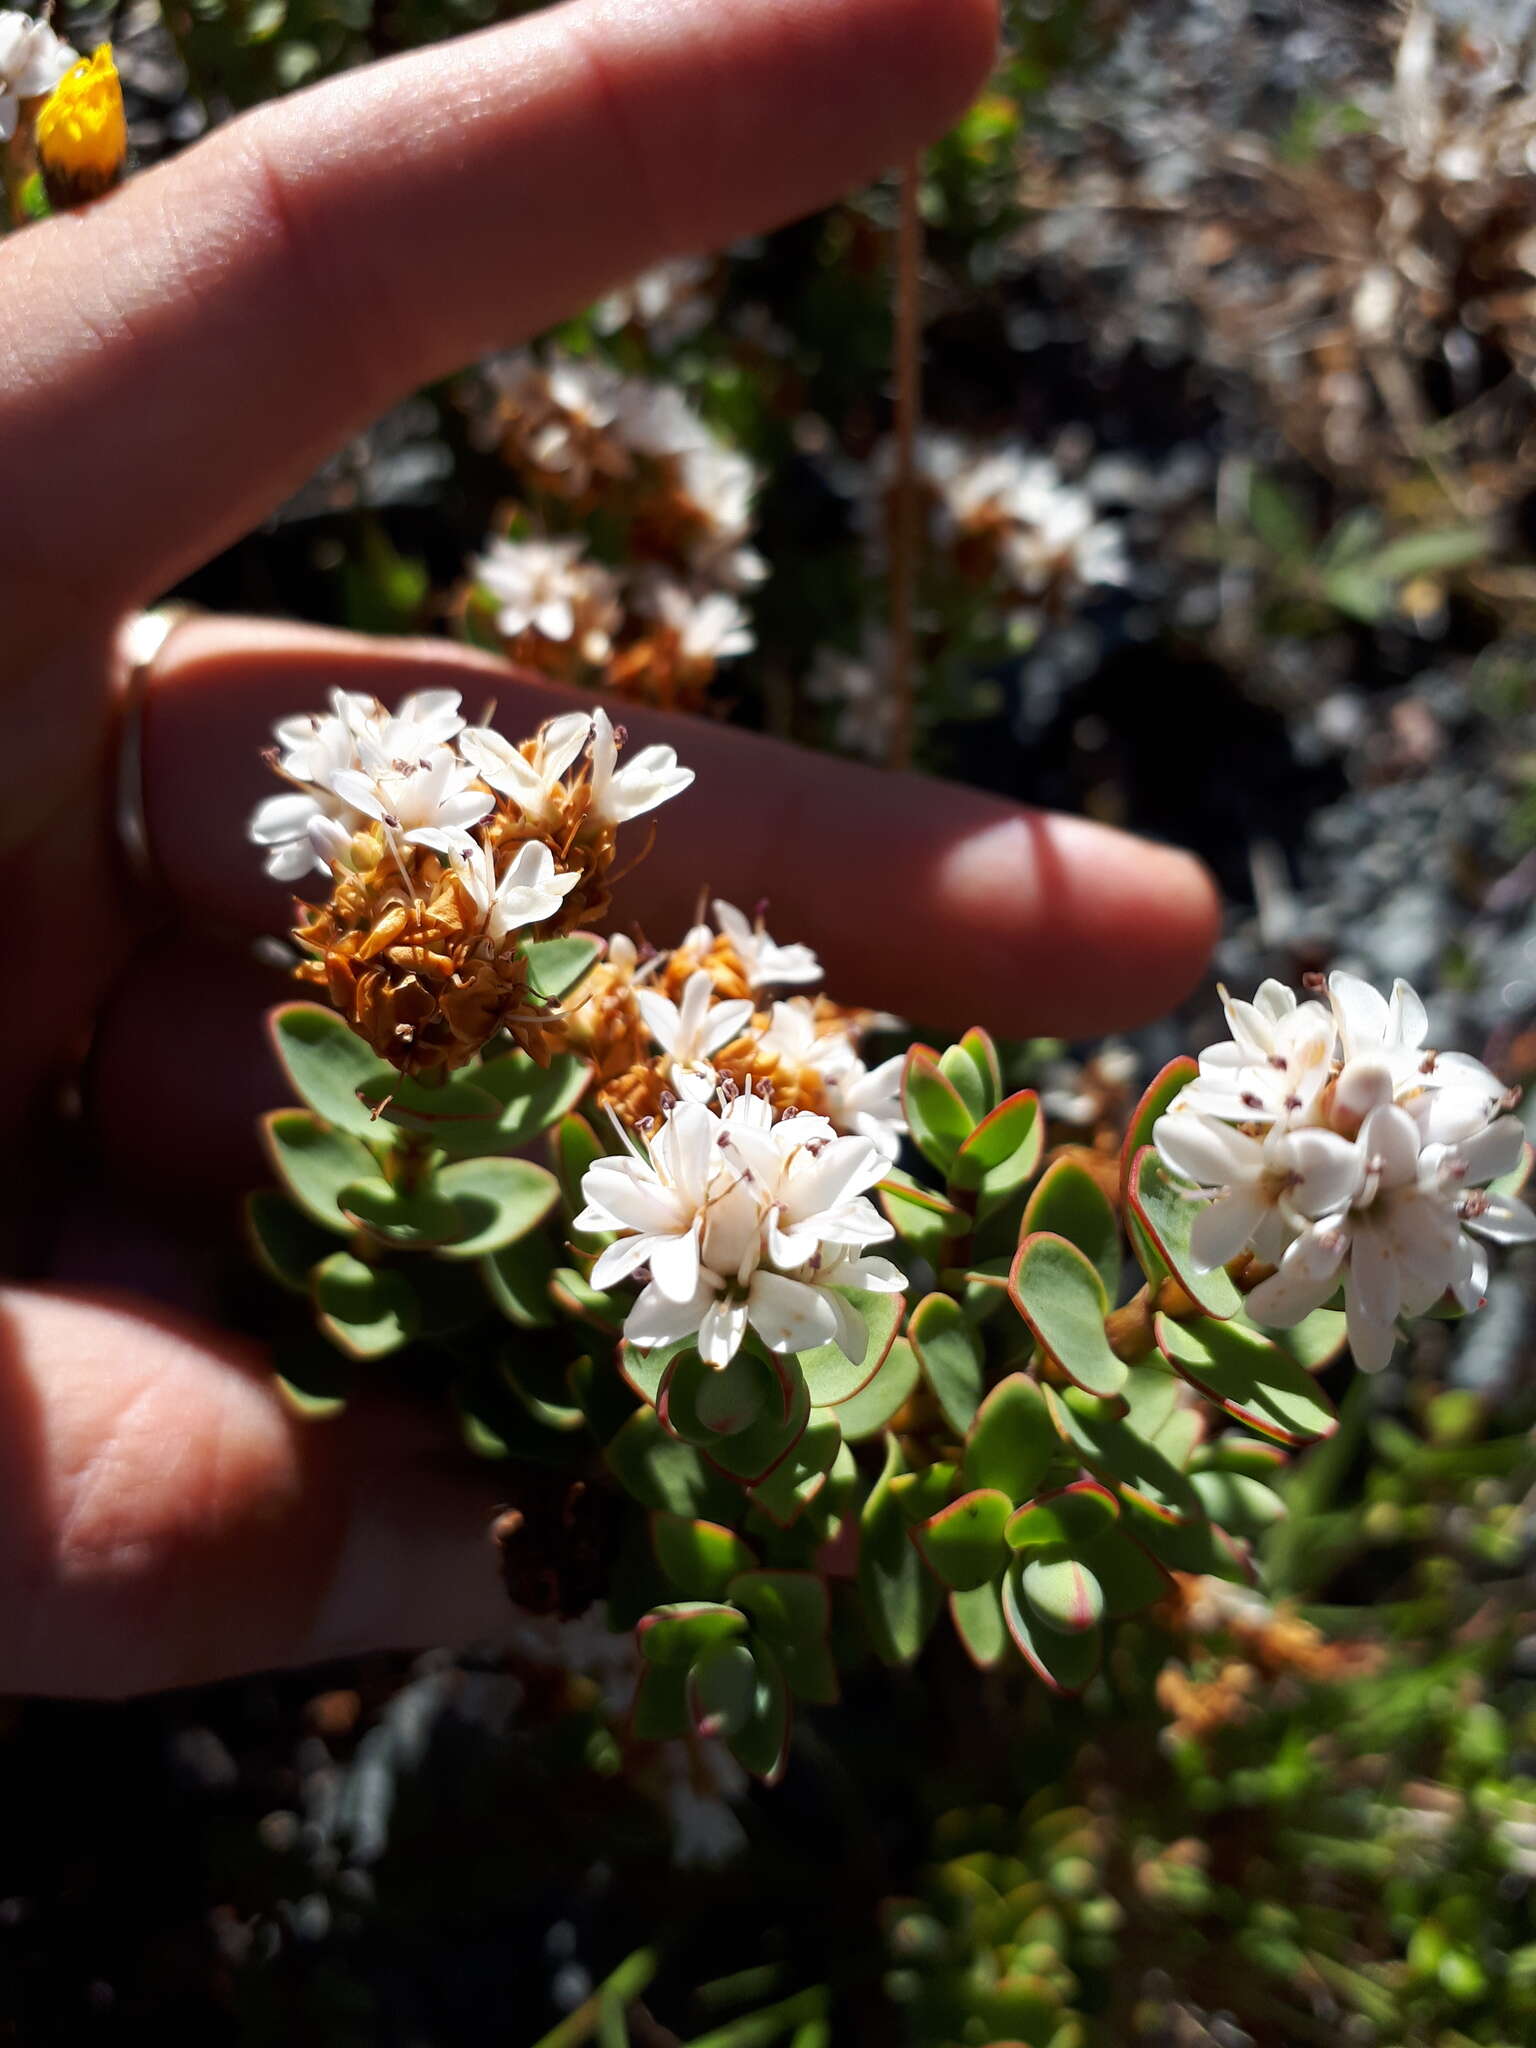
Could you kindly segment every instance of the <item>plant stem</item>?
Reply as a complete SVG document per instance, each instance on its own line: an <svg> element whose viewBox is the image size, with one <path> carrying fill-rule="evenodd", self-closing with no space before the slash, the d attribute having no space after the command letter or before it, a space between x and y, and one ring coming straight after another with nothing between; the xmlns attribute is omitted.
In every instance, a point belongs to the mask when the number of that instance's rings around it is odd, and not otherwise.
<svg viewBox="0 0 1536 2048"><path fill-rule="evenodd" d="M946 1188L946 1199L960 1218L953 1230L944 1237L940 1245L939 1266L941 1285L958 1300L963 1295L966 1274L974 1257L974 1231L979 1202L980 1190L957 1187L952 1181Z"/></svg>
<svg viewBox="0 0 1536 2048"><path fill-rule="evenodd" d="M915 451L921 406L920 338L921 334L920 279L922 232L920 209L921 158L912 160L902 174L895 282L895 384L896 469L893 492L891 548L888 685L891 717L886 756L887 767L902 769L910 765L913 741L915 680L914 643L915 588L920 539Z"/></svg>
<svg viewBox="0 0 1536 2048"><path fill-rule="evenodd" d="M658 1966L657 1953L651 1949L642 1949L629 1956L588 1998L536 2044L534 2048L575 2048L592 2040L608 2014L616 2007L621 2010L634 2001L650 1982Z"/></svg>

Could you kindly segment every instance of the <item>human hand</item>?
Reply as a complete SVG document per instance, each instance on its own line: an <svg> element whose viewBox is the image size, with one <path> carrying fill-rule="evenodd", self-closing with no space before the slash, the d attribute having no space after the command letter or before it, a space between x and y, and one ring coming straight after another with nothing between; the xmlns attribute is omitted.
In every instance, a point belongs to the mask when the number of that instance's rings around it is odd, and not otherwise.
<svg viewBox="0 0 1536 2048"><path fill-rule="evenodd" d="M10 753L0 764L0 863L16 922L0 1119L31 1146L24 1207L36 1211L60 1142L37 1143L38 1111L87 1050L86 1112L101 1171L201 1218L238 1171L253 1111L274 1099L255 1024L275 989L228 941L282 928L284 905L243 836L271 720L321 703L335 684L386 698L443 684L500 700L500 723L519 736L570 700L470 652L232 620L190 622L175 632L150 671L143 723L145 820L167 901L152 914L122 885L106 826L123 617L261 517L337 443L410 388L542 326L655 260L769 226L903 156L959 111L990 57L993 0L576 0L532 19L351 75L246 117L90 210L24 232L0 248L0 507ZM94 1196L65 1223L48 1285L0 1291L0 1688L110 1695L365 1649L493 1634L503 1601L483 1538L491 1483L388 1413L305 1429L282 1408L252 1348L144 1292L186 1301L185 1257L111 1200ZM1215 926L1211 889L1194 862L1093 826L625 706L637 742L665 736L699 775L620 909L664 935L687 921L702 882L749 903L770 886L843 995L945 1024L940 990L979 990L998 1029L1091 1032L1165 1007L1199 970Z"/></svg>

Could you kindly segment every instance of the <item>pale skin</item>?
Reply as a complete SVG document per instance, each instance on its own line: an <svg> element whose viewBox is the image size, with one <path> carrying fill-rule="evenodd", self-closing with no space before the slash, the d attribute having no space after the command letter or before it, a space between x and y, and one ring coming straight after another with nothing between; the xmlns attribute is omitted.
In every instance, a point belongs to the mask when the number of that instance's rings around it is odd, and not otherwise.
<svg viewBox="0 0 1536 2048"><path fill-rule="evenodd" d="M531 333L653 262L779 223L902 159L955 118L986 75L995 29L993 0L575 0L529 20L374 67L260 110L86 211L13 236L0 249L0 687L11 744L0 764L0 860L13 927L0 1110L33 1212L61 1149L44 1110L82 1073L92 1149L108 1191L67 1201L56 1272L0 1295L0 1690L116 1695L378 1647L494 1636L506 1611L484 1531L499 1483L418 1422L368 1409L325 1427L296 1423L275 1396L254 1346L186 1312L186 1255L153 1228L157 1201L218 1227L251 1110L276 1094L253 1049L266 986L243 954L252 933L281 929L286 905L242 837L271 720L322 703L333 684L393 697L444 684L499 701L501 726L517 737L570 701L445 644L366 642L296 626L221 618L181 626L154 663L146 708L145 813L168 895L153 905L126 885L106 826L122 620L258 520L343 439L412 387ZM698 772L621 907L662 938L681 928L702 881L747 907L771 890L781 933L816 945L838 993L956 1028L978 1018L1003 1032L1108 1030L1166 1008L1201 971L1217 912L1205 873L1182 855L947 786L853 769L738 732L650 714L626 718L635 741L665 736Z"/></svg>

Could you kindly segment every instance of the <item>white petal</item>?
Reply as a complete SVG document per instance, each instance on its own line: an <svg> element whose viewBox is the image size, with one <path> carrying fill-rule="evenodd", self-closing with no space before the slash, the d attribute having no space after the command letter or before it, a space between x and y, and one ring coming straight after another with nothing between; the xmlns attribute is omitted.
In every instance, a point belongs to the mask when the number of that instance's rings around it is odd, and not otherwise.
<svg viewBox="0 0 1536 2048"><path fill-rule="evenodd" d="M1262 1148L1256 1140L1206 1116L1182 1110L1159 1117L1152 1135L1161 1158L1176 1172L1202 1186L1223 1187L1254 1178L1262 1163Z"/></svg>
<svg viewBox="0 0 1536 2048"><path fill-rule="evenodd" d="M689 1302L672 1302L653 1285L646 1287L638 1297L624 1324L624 1336L638 1349L649 1349L694 1335L715 1297L715 1289L708 1284L707 1276L702 1276L699 1291Z"/></svg>
<svg viewBox="0 0 1536 2048"><path fill-rule="evenodd" d="M682 1034L682 1022L677 1006L669 999L652 989L640 988L635 991L635 998L647 1030L652 1038L663 1051L672 1051L678 1044Z"/></svg>
<svg viewBox="0 0 1536 2048"><path fill-rule="evenodd" d="M1452 1290L1460 1306L1469 1313L1479 1310L1485 1303L1490 1263L1484 1249L1464 1234L1459 1241L1452 1281Z"/></svg>
<svg viewBox="0 0 1536 2048"><path fill-rule="evenodd" d="M1353 1230L1347 1279L1347 1292L1359 1305L1359 1313L1374 1323L1393 1324L1402 1307L1401 1277L1394 1245L1387 1229L1372 1216L1358 1219Z"/></svg>
<svg viewBox="0 0 1536 2048"><path fill-rule="evenodd" d="M748 1305L745 1298L737 1296L731 1298L717 1297L705 1312L699 1331L699 1353L705 1364L715 1368L723 1367L734 1357L746 1334L748 1319Z"/></svg>
<svg viewBox="0 0 1536 2048"><path fill-rule="evenodd" d="M770 1349L783 1352L811 1350L836 1338L837 1320L829 1301L819 1288L759 1269L752 1279L749 1291L750 1322Z"/></svg>
<svg viewBox="0 0 1536 2048"><path fill-rule="evenodd" d="M1253 1321L1275 1327L1292 1327L1330 1298L1349 1242L1340 1216L1321 1219L1302 1234L1287 1252L1278 1271L1247 1295L1246 1310Z"/></svg>
<svg viewBox="0 0 1536 2048"><path fill-rule="evenodd" d="M1369 1163L1379 1162L1380 1184L1384 1190L1404 1186L1417 1179L1421 1132L1406 1111L1394 1105L1385 1105L1372 1110L1360 1128L1359 1149Z"/></svg>
<svg viewBox="0 0 1536 2048"><path fill-rule="evenodd" d="M646 1233L619 1240L605 1248L594 1263L590 1275L591 1285L600 1292L620 1284L648 1261L658 1246L669 1241Z"/></svg>
<svg viewBox="0 0 1536 2048"><path fill-rule="evenodd" d="M706 1057L719 1050L741 1035L750 1022L754 1013L752 1001L745 999L732 999L718 1002L708 1013L699 1050Z"/></svg>
<svg viewBox="0 0 1536 2048"><path fill-rule="evenodd" d="M677 1302L690 1299L698 1289L700 1277L699 1231L696 1225L683 1234L656 1240L650 1258L652 1281L666 1297Z"/></svg>
<svg viewBox="0 0 1536 2048"><path fill-rule="evenodd" d="M1467 1229L1494 1243L1513 1245L1536 1241L1536 1216L1524 1202L1509 1196L1489 1196L1487 1208L1479 1214L1467 1216L1464 1220Z"/></svg>
<svg viewBox="0 0 1536 2048"><path fill-rule="evenodd" d="M1347 1277L1345 1289L1347 1325L1350 1348L1356 1364L1363 1372L1373 1373L1383 1370L1390 1360L1397 1338L1395 1320L1380 1320L1367 1311L1351 1281Z"/></svg>
<svg viewBox="0 0 1536 2048"><path fill-rule="evenodd" d="M1410 1051L1416 1050L1424 1045L1428 1032L1428 1017L1423 1003L1410 984L1399 977L1394 983L1389 1004L1389 1043Z"/></svg>
<svg viewBox="0 0 1536 2048"><path fill-rule="evenodd" d="M1319 1129L1302 1129L1291 1134L1285 1142L1291 1165L1300 1178L1290 1193L1294 1204L1303 1214L1315 1217L1345 1206L1359 1187L1364 1171L1364 1158L1361 1149L1334 1133Z"/></svg>
<svg viewBox="0 0 1536 2048"><path fill-rule="evenodd" d="M275 794L263 801L252 816L248 829L249 838L258 846L270 846L306 837L310 819L320 813L315 797L299 792Z"/></svg>
<svg viewBox="0 0 1536 2048"><path fill-rule="evenodd" d="M1238 1189L1222 1196L1199 1211L1191 1225L1190 1244L1193 1264L1198 1272L1209 1272L1224 1265L1242 1250L1266 1215L1268 1206L1260 1194Z"/></svg>
<svg viewBox="0 0 1536 2048"><path fill-rule="evenodd" d="M1346 1060L1364 1052L1380 1050L1387 1041L1390 1023L1389 1005L1379 992L1363 980L1342 972L1335 972L1329 976L1328 985Z"/></svg>
<svg viewBox="0 0 1536 2048"><path fill-rule="evenodd" d="M1513 1172L1521 1161L1525 1140L1524 1128L1518 1117L1506 1116L1466 1139L1455 1148L1455 1156L1465 1170L1463 1178L1468 1186L1482 1186Z"/></svg>

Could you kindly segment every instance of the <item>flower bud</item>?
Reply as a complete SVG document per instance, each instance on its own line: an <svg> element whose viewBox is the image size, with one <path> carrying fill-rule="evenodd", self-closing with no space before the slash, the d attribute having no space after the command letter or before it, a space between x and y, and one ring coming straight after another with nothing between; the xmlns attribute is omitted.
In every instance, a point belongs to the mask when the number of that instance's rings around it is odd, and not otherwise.
<svg viewBox="0 0 1536 2048"><path fill-rule="evenodd" d="M1347 1138L1354 1139L1371 1110L1392 1102L1394 1094L1393 1075L1384 1059L1368 1055L1359 1057L1345 1064L1334 1085L1328 1109L1328 1122L1334 1131Z"/></svg>

